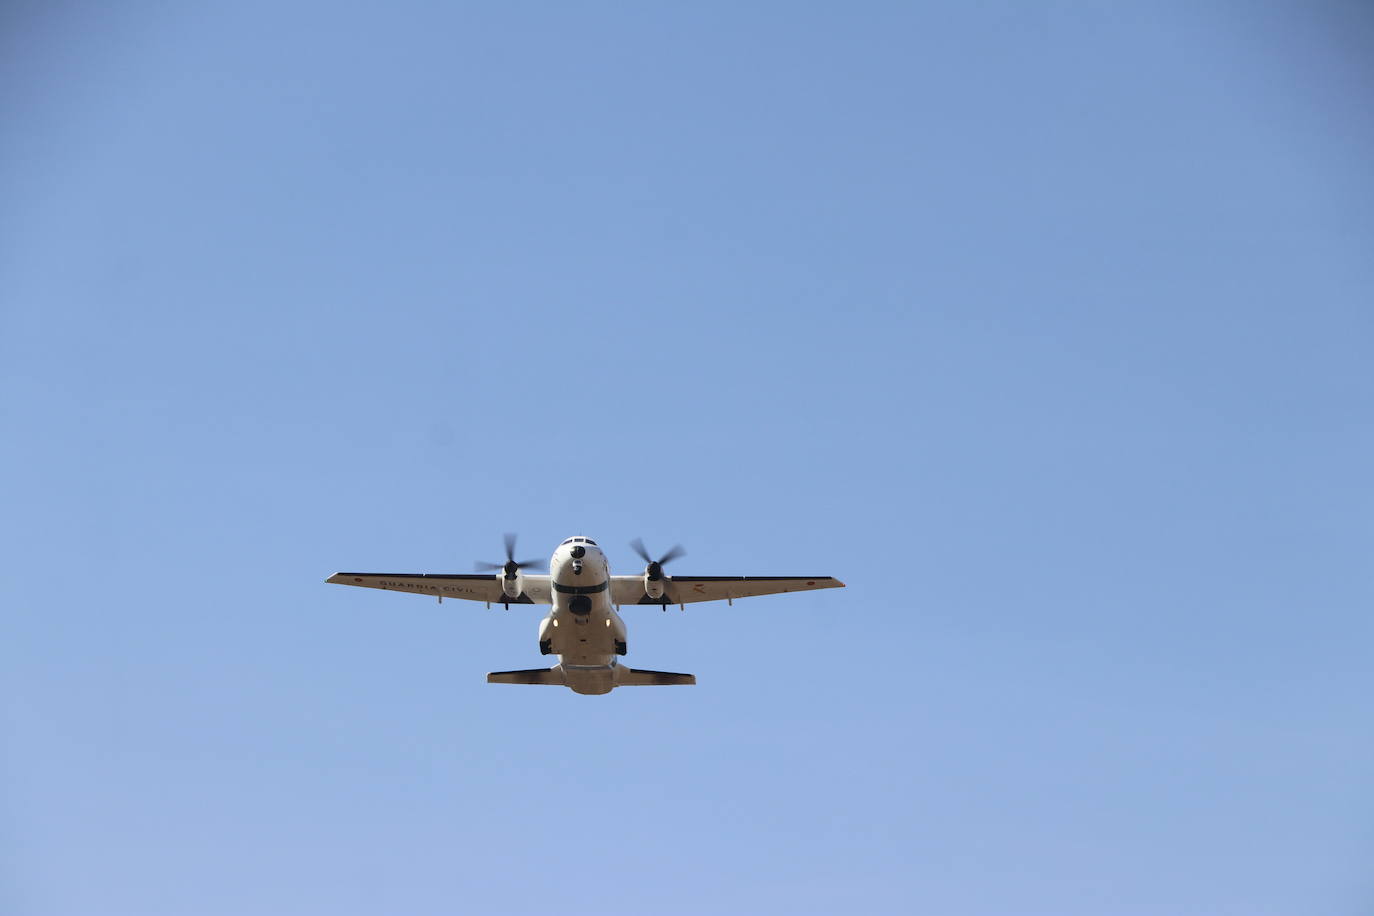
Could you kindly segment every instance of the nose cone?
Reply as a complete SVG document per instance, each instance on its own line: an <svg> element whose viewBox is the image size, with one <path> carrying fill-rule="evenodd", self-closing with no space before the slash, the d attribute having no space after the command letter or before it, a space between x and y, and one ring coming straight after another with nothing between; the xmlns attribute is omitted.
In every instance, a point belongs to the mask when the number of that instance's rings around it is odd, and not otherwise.
<svg viewBox="0 0 1374 916"><path fill-rule="evenodd" d="M582 537L567 540L554 555L553 570L555 581L565 584L579 586L587 584L583 580L588 574L599 579L605 564L604 558L595 543Z"/></svg>

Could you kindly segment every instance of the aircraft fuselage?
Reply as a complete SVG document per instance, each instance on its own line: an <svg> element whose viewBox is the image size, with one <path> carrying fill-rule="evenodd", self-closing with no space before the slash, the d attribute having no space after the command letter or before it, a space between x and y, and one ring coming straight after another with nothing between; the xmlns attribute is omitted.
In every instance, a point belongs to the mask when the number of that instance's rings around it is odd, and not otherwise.
<svg viewBox="0 0 1374 916"><path fill-rule="evenodd" d="M627 628L611 601L609 563L595 542L578 536L562 543L551 558L552 610L539 626L540 652L558 656L568 686L577 693L598 694L609 692L617 684L617 657L626 653Z"/></svg>

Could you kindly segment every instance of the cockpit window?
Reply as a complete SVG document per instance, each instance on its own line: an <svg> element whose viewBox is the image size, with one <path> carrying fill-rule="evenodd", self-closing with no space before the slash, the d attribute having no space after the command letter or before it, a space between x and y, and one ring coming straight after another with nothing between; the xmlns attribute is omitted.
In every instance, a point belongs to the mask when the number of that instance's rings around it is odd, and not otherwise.
<svg viewBox="0 0 1374 916"><path fill-rule="evenodd" d="M594 546L597 546L595 541L589 538L584 539L586 544Z"/></svg>
<svg viewBox="0 0 1374 916"><path fill-rule="evenodd" d="M563 546L574 542L575 538L568 538L559 546Z"/></svg>

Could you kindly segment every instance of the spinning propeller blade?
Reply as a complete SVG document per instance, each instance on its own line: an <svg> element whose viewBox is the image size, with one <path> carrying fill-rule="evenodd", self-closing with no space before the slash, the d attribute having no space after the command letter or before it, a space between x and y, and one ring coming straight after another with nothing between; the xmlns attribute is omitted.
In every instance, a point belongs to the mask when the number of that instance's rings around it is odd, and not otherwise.
<svg viewBox="0 0 1374 916"><path fill-rule="evenodd" d="M514 551L517 537L515 533L504 533L503 538L506 558L506 562L501 564L479 561L475 563L475 568L479 571L503 571L508 578L513 578L517 571L539 565L540 560L530 560L518 562L514 561Z"/></svg>
<svg viewBox="0 0 1374 916"><path fill-rule="evenodd" d="M630 545L641 558L651 567L656 567L656 571L661 571L662 566L675 559L685 555L686 551L681 545L675 545L658 559L654 561L640 538L635 538Z"/></svg>

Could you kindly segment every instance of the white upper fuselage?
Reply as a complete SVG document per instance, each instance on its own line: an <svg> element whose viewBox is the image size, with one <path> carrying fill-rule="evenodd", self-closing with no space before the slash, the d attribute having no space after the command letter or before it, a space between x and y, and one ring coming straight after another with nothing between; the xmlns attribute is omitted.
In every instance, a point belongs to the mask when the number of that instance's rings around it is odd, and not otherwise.
<svg viewBox="0 0 1374 916"><path fill-rule="evenodd" d="M580 536L565 540L552 555L550 566L553 609L540 625L539 636L542 650L558 656L570 687L579 692L598 693L609 691L614 685L616 656L625 652L626 626L611 601L609 565L605 555L592 539Z"/></svg>

